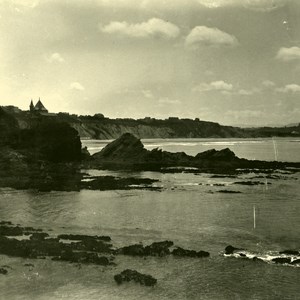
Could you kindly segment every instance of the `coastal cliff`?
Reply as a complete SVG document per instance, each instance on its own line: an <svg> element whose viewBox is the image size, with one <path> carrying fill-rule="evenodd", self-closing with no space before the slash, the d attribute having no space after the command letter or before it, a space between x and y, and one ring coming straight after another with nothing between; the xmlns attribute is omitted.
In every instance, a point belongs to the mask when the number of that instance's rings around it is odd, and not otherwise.
<svg viewBox="0 0 300 300"><path fill-rule="evenodd" d="M224 126L214 122L203 121L198 119L183 119L172 117L164 120L152 118L134 119L127 118L119 119L110 119L105 117L101 114L96 114L93 116L81 116L65 113L52 114L54 113L42 113L39 117L41 118L54 120L67 123L77 131L81 139L115 139L125 133L130 133L139 138L147 139L148 138L246 138L269 137L277 136L282 137L300 137L300 126L296 125L288 127L274 128L270 127L254 128L242 128L230 126ZM15 119L19 127L23 129L30 128L33 117L29 112L23 111L13 106L1 107L4 111Z"/></svg>

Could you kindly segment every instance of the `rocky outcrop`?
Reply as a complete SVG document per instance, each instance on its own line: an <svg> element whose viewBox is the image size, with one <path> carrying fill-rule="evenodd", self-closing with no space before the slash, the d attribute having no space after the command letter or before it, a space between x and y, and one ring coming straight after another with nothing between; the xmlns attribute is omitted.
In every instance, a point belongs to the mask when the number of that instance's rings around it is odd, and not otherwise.
<svg viewBox="0 0 300 300"><path fill-rule="evenodd" d="M242 250L242 249L234 247L230 245L226 247L225 250L225 254L227 255L232 254L236 251Z"/></svg>
<svg viewBox="0 0 300 300"><path fill-rule="evenodd" d="M138 272L134 270L127 269L116 275L115 274L114 278L117 283L120 284L124 282L128 282L133 281L142 285L149 286L153 286L157 283L157 279L156 279L150 275L143 274Z"/></svg>
<svg viewBox="0 0 300 300"><path fill-rule="evenodd" d="M0 274L5 275L7 275L8 271L4 268L1 267L0 270Z"/></svg>
<svg viewBox="0 0 300 300"><path fill-rule="evenodd" d="M190 250L184 249L180 247L178 247L172 251L172 255L180 257L208 257L210 255L209 252L203 251L198 251L198 252L194 250Z"/></svg>
<svg viewBox="0 0 300 300"><path fill-rule="evenodd" d="M173 242L171 241L163 241L161 242L155 242L150 245L144 247L142 244L137 244L123 247L123 248L118 249L117 253L120 254L134 256L160 256L160 257L168 255L171 253L169 249L172 245L173 247Z"/></svg>
<svg viewBox="0 0 300 300"><path fill-rule="evenodd" d="M106 146L99 152L94 154L88 164L88 166L95 168L121 169L160 170L167 167L192 167L197 168L203 172L207 171L219 173L225 173L232 172L237 169L283 169L287 167L300 167L300 163L269 162L252 160L240 159L228 148L218 151L214 149L200 153L195 156L189 156L183 152L173 153L156 149L150 151L145 149L141 141L130 133L126 133ZM247 182L247 184L252 184L252 182Z"/></svg>

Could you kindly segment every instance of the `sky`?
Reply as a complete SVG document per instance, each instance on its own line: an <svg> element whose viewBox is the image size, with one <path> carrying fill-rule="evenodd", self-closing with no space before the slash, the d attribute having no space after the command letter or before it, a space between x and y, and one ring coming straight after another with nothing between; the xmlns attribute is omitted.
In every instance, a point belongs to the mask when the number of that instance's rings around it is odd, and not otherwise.
<svg viewBox="0 0 300 300"><path fill-rule="evenodd" d="M243 125L247 126L280 125L300 122L300 0L0 0L0 105L15 105L25 110L29 108L30 100L37 101L39 97L50 112L68 112L82 115L100 113L111 118L136 118L151 117L163 119L172 116L213 121L226 125Z"/></svg>

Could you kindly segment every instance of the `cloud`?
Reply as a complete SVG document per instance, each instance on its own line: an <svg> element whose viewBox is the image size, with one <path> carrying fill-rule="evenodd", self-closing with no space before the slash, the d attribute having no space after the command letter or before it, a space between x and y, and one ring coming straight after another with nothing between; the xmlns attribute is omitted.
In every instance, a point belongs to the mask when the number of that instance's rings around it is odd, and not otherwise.
<svg viewBox="0 0 300 300"><path fill-rule="evenodd" d="M254 94L254 92L255 91L251 90L240 89L238 92L239 95L245 96L249 96Z"/></svg>
<svg viewBox="0 0 300 300"><path fill-rule="evenodd" d="M233 90L233 85L220 80L221 81L216 81L209 83L202 83L197 86L193 88L193 91L200 92L219 91L224 92L228 92L224 94L226 94L231 91Z"/></svg>
<svg viewBox="0 0 300 300"><path fill-rule="evenodd" d="M39 4L40 0L10 0L10 3L17 5L20 5L26 7L33 8L37 6Z"/></svg>
<svg viewBox="0 0 300 300"><path fill-rule="evenodd" d="M262 82L262 85L269 88L275 86L275 83L274 82L269 80L266 80Z"/></svg>
<svg viewBox="0 0 300 300"><path fill-rule="evenodd" d="M72 82L70 85L70 89L80 91L82 91L86 89L78 82Z"/></svg>
<svg viewBox="0 0 300 300"><path fill-rule="evenodd" d="M194 48L194 49L201 45L208 46L231 46L233 47L238 45L238 41L235 36L231 35L216 28L211 28L204 26L198 26L194 28L193 28L186 38L185 43L187 47Z"/></svg>
<svg viewBox="0 0 300 300"><path fill-rule="evenodd" d="M153 93L149 90L142 90L142 93L144 97L149 99L154 97Z"/></svg>
<svg viewBox="0 0 300 300"><path fill-rule="evenodd" d="M170 99L167 97L163 97L165 98L160 98L158 102L161 104L180 104L181 102L180 100L174 99Z"/></svg>
<svg viewBox="0 0 300 300"><path fill-rule="evenodd" d="M240 89L237 93L239 95L246 96L250 96L261 92L261 90L257 88L253 88L249 90L244 89Z"/></svg>
<svg viewBox="0 0 300 300"><path fill-rule="evenodd" d="M145 38L153 36L158 36L170 39L173 39L179 36L181 30L177 26L169 22L167 22L161 19L156 18L152 18L145 22L133 24L130 24L126 22L112 22L105 26L99 25L99 28L102 32L107 33L117 34L124 35L136 38Z"/></svg>
<svg viewBox="0 0 300 300"><path fill-rule="evenodd" d="M58 53L56 53L58 52L54 53L51 55L49 56L51 57L47 57L46 60L51 63L56 62L61 63L65 62L64 58Z"/></svg>
<svg viewBox="0 0 300 300"><path fill-rule="evenodd" d="M196 8L198 7L203 8L203 7L212 9L216 9L224 7L243 7L247 9L255 10L260 11L270 11L281 7L289 1L287 0L190 0L186 1L182 0L121 0L95 0L98 5L106 7L110 7L115 9L120 8L127 8L145 10L173 10L191 8L191 7Z"/></svg>
<svg viewBox="0 0 300 300"><path fill-rule="evenodd" d="M289 84L284 87L276 89L277 92L288 93L296 93L300 92L300 85L294 84Z"/></svg>
<svg viewBox="0 0 300 300"><path fill-rule="evenodd" d="M286 62L289 61L296 60L300 60L300 49L299 47L295 47L287 48L282 47L278 52L276 58Z"/></svg>
<svg viewBox="0 0 300 300"><path fill-rule="evenodd" d="M281 7L287 3L287 0L196 0L199 4L209 8L219 8L231 6L236 7L242 7L253 10L262 11L270 11L278 8Z"/></svg>

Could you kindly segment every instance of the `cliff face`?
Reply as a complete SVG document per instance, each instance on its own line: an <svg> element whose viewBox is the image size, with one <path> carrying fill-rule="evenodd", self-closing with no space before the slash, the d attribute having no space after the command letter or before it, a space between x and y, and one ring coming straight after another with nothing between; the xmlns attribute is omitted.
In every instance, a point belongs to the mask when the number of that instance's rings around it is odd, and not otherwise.
<svg viewBox="0 0 300 300"><path fill-rule="evenodd" d="M81 122L73 122L69 124L78 131L81 137L96 139L115 139L125 133L130 133L139 138L199 138L214 137L218 138L241 137L249 137L250 135L242 129L226 126L222 126L217 123L201 121L187 120L188 119L181 120L179 119L175 121L167 120L153 120L152 122L148 123L141 120L130 120L126 119L120 120L114 120L106 119L95 121L81 119Z"/></svg>
<svg viewBox="0 0 300 300"><path fill-rule="evenodd" d="M247 138L266 137L279 136L286 137L291 136L300 137L300 126L276 128L267 127L261 128L248 128L248 129L229 126L223 126L217 123L197 120L172 118L164 120L150 118L140 119L109 119L100 114L93 116L82 116L72 115L65 113L60 113L56 114L51 114L43 117L58 122L63 122L68 124L78 132L81 138L96 139L115 139L125 133L130 133L139 138L147 139L148 138ZM11 122L17 123L18 127L22 129L30 129L32 125L33 119L31 114L20 110L15 107L3 107L2 110L6 115L6 119L2 125ZM8 120L13 116L14 121ZM11 123L10 128L16 125Z"/></svg>

